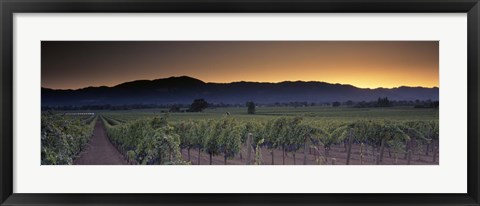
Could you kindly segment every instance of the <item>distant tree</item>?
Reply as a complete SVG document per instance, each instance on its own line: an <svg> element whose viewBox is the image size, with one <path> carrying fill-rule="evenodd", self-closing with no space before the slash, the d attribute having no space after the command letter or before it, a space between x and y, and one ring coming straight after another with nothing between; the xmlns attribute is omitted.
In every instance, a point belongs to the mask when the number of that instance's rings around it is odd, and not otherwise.
<svg viewBox="0 0 480 206"><path fill-rule="evenodd" d="M193 103L191 105L189 110L187 111L192 112L200 112L207 108L208 107L208 103L203 99L195 99Z"/></svg>
<svg viewBox="0 0 480 206"><path fill-rule="evenodd" d="M337 101L335 102L333 102L332 105L334 107L339 107L341 103Z"/></svg>
<svg viewBox="0 0 480 206"><path fill-rule="evenodd" d="M250 101L246 103L247 109L248 107L247 112L249 114L255 114L255 108L256 110L255 105L255 103L251 101Z"/></svg>
<svg viewBox="0 0 480 206"><path fill-rule="evenodd" d="M345 102L345 105L349 106L353 106L355 103L351 100L349 100Z"/></svg>
<svg viewBox="0 0 480 206"><path fill-rule="evenodd" d="M388 107L392 105L392 104L388 99L387 97L383 98L378 98L377 102L377 106L380 107Z"/></svg>
<svg viewBox="0 0 480 206"><path fill-rule="evenodd" d="M177 105L172 105L169 110L169 112L176 113L176 112L180 112L180 107Z"/></svg>

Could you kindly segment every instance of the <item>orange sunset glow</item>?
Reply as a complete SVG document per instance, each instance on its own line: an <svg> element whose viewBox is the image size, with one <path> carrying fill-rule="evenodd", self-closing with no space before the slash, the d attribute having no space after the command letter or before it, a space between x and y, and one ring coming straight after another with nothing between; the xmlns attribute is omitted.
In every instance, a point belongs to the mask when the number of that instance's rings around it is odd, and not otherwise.
<svg viewBox="0 0 480 206"><path fill-rule="evenodd" d="M124 82L143 79L151 80L173 76L189 76L207 82L224 83L242 81L269 82L296 81L319 81L331 83L349 84L361 88L389 88L405 86L439 87L439 42L435 41L163 41L141 42L66 42L42 42L42 87L58 89L76 89L91 86L114 86Z"/></svg>

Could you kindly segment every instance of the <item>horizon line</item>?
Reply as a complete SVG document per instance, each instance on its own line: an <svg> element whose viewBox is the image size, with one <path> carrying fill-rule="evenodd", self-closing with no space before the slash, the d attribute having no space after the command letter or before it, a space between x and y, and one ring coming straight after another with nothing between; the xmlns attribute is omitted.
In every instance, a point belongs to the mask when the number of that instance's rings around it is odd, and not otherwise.
<svg viewBox="0 0 480 206"><path fill-rule="evenodd" d="M92 88L107 87L112 88L122 84L134 82L139 81L152 81L165 79L174 78L186 77L198 80L203 82L207 84L227 84L244 82L247 83L266 83L275 84L287 82L314 82L319 83L336 84L348 86L352 86L361 89L393 89L403 87L409 87L413 88L417 87L433 89L434 88L439 88L439 86L419 86L401 85L390 87L381 87L383 86L375 87L363 87L357 86L353 84L335 82L329 82L318 80L286 80L274 82L269 82L251 81L245 80L226 82L206 82L200 79L193 77L185 75L179 76L171 76L162 78L152 79L140 79L128 81L123 82L108 86L107 85L87 86L75 88L60 88L44 87L42 84L41 88L56 90L79 90L88 88Z"/></svg>

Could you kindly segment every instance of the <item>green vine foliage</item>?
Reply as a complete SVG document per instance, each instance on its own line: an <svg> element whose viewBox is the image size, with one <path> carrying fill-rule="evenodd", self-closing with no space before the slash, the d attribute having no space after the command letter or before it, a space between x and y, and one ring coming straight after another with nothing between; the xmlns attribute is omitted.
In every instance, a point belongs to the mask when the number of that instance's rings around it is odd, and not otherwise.
<svg viewBox="0 0 480 206"><path fill-rule="evenodd" d="M212 156L222 155L226 163L244 150L248 133L253 135L252 147L255 153L255 164L262 164L260 149L266 148L272 151L278 149L294 153L304 148L306 141L310 142L312 147L318 150L319 146L324 146L326 156L332 145L343 144L363 144L370 147L404 154L409 150L419 151L424 147L432 149L432 143L438 143L439 131L438 121L411 121L365 120L346 121L332 120L315 120L299 117L282 117L260 120L238 120L231 116L227 116L219 119L201 120L186 120L173 123L168 121L168 117L140 118L128 121L120 119L101 116L110 140L131 164L187 164L191 163L182 158L181 149L187 149L190 155L190 149L198 149L198 152L204 152ZM82 119L46 113L42 117L42 164L71 164L92 136L97 117L90 117Z"/></svg>
<svg viewBox="0 0 480 206"><path fill-rule="evenodd" d="M66 116L58 114L53 114L47 113L41 115L41 161L42 165L68 165L73 164L74 159L78 156L81 151L86 145L92 136L94 127L96 122L96 117L90 118L86 121L73 117Z"/></svg>
<svg viewBox="0 0 480 206"><path fill-rule="evenodd" d="M166 118L154 117L156 118L149 118L141 119L114 126L110 125L104 117L103 119L106 126L107 124L107 132L110 139L114 145L116 145L120 152L133 164L141 164L145 165L156 164L187 164L182 158L180 150L180 137L176 132L174 127L169 124Z"/></svg>

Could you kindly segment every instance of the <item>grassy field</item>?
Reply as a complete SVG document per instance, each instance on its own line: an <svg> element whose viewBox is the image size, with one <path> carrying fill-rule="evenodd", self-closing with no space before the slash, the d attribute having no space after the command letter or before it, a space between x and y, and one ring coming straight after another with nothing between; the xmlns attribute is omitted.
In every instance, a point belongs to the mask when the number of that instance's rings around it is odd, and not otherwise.
<svg viewBox="0 0 480 206"><path fill-rule="evenodd" d="M202 112L194 113L169 113L169 120L175 122L175 121L205 119L218 119L223 117L228 113L232 116L240 120L245 120L256 119L260 120L273 118L283 116L301 116L308 120L359 120L364 119L387 120L438 120L439 116L439 109L404 107L376 108L360 108L338 107L315 106L313 107L257 107L255 115L247 114L247 107L241 107L218 108L212 109L208 108ZM115 119L128 121L140 118L147 117L164 116L167 109L139 109L135 110L131 110L113 111L109 110L99 111L92 111L98 114L104 115Z"/></svg>

